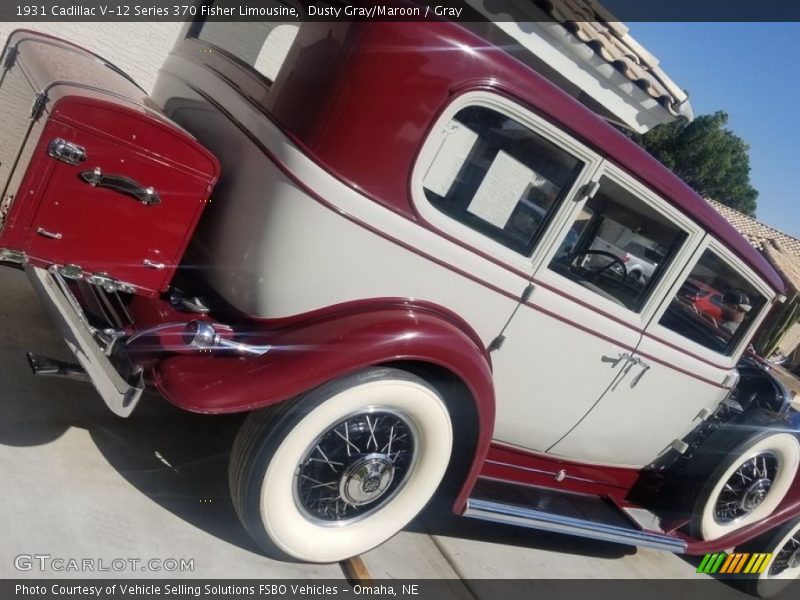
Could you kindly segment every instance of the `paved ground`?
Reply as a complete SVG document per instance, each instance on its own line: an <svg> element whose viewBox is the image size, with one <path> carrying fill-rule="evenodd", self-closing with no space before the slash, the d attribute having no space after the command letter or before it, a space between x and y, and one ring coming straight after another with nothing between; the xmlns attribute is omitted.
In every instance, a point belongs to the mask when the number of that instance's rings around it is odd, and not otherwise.
<svg viewBox="0 0 800 600"><path fill-rule="evenodd" d="M31 291L23 273L2 269L0 273L0 379L3 389L0 417L0 466L2 497L0 510L0 578L78 575L58 572L18 571L14 563L17 555L48 554L54 557L103 559L106 565L114 558L194 559L194 571L183 576L216 578L343 577L339 565L312 566L271 561L258 554L237 521L228 496L225 470L230 446L239 418L208 417L183 413L156 397L147 397L129 420L117 418L107 411L89 384L31 376L24 354L25 350L69 358ZM675 555L459 519L431 509L402 533L362 558L374 578L401 578L696 578L692 564ZM120 576L182 576L176 573L124 572Z"/></svg>

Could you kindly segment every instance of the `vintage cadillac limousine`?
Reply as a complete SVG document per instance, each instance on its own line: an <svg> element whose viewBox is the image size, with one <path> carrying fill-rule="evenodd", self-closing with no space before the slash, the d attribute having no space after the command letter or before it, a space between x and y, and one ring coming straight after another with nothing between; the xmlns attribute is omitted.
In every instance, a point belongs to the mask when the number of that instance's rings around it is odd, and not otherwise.
<svg viewBox="0 0 800 600"><path fill-rule="evenodd" d="M783 281L768 263L699 196L617 130L520 61L456 23L308 23L296 26L199 22L188 25L165 63L151 98L115 66L73 44L29 31L15 31L5 46L0 94L2 127L0 249L4 264L24 269L76 357L76 365L30 354L34 373L88 378L114 413L127 417L148 385L181 409L209 414L248 413L231 452L230 487L237 513L252 538L271 556L314 562L338 561L378 546L410 522L437 492L450 495L455 514L692 555L733 548L774 553L770 566L746 581L752 594L768 595L771 582L800 574L800 422L784 388L746 355L750 339L784 291ZM615 249L633 245L646 250L654 271L647 277L631 277ZM718 319L697 309L687 289L714 289L724 298ZM275 58L274 35L287 35L286 54Z"/></svg>

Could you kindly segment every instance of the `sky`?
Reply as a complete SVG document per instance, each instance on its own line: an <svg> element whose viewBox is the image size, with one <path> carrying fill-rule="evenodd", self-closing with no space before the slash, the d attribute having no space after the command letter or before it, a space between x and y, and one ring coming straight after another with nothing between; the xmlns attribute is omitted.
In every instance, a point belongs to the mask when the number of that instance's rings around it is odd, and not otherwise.
<svg viewBox="0 0 800 600"><path fill-rule="evenodd" d="M629 23L629 33L659 59L662 68L677 85L689 92L690 101L696 116L722 110L729 114L728 128L741 137L750 147L751 183L759 192L756 214L758 220L800 239L800 23Z"/></svg>

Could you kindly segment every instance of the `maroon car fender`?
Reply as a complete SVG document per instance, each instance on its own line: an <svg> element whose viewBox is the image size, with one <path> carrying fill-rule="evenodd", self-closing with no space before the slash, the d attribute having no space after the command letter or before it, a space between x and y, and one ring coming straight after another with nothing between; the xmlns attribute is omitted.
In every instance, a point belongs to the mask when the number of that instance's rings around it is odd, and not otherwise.
<svg viewBox="0 0 800 600"><path fill-rule="evenodd" d="M495 413L494 387L488 354L478 338L464 323L429 308L405 304L341 313L309 320L264 334L264 340L273 347L263 356L252 358L206 353L175 355L155 363L152 375L156 387L172 404L189 411L214 414L250 411L286 400L326 382L373 365L401 361L425 362L446 369L459 378L471 393L478 419L478 436L474 458L463 489L455 505L456 512L460 512L483 464L493 432Z"/></svg>

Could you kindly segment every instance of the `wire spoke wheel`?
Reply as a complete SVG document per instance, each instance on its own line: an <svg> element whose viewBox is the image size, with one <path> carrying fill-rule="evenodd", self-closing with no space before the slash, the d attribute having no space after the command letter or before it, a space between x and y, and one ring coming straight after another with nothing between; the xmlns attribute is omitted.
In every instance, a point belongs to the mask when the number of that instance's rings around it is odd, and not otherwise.
<svg viewBox="0 0 800 600"><path fill-rule="evenodd" d="M749 458L739 466L726 482L721 490L717 500L714 518L718 523L722 524L734 522L748 515L761 505L771 490L779 469L779 460L774 452L763 452Z"/></svg>
<svg viewBox="0 0 800 600"><path fill-rule="evenodd" d="M738 530L751 526L768 517L778 508L791 489L800 464L800 439L785 423L767 411L755 411L738 420L722 425L706 439L688 463L682 475L687 499L691 502L689 532L694 538L708 541L723 538Z"/></svg>
<svg viewBox="0 0 800 600"><path fill-rule="evenodd" d="M252 412L244 421L231 454L230 476L233 505L248 533L268 555L286 560L330 563L366 552L392 537L418 515L438 489L450 463L454 442L454 431L446 401L435 387L415 374L392 367L373 367L320 385L289 402Z"/></svg>
<svg viewBox="0 0 800 600"><path fill-rule="evenodd" d="M777 576L789 569L795 569L800 567L800 531L786 542L786 544L776 553L770 566L769 572L770 576Z"/></svg>
<svg viewBox="0 0 800 600"><path fill-rule="evenodd" d="M397 412L375 409L343 419L325 432L313 443L298 466L295 481L295 499L300 509L312 519L333 524L347 522L364 516L377 509L400 489L414 466L416 455L416 433L412 423Z"/></svg>

